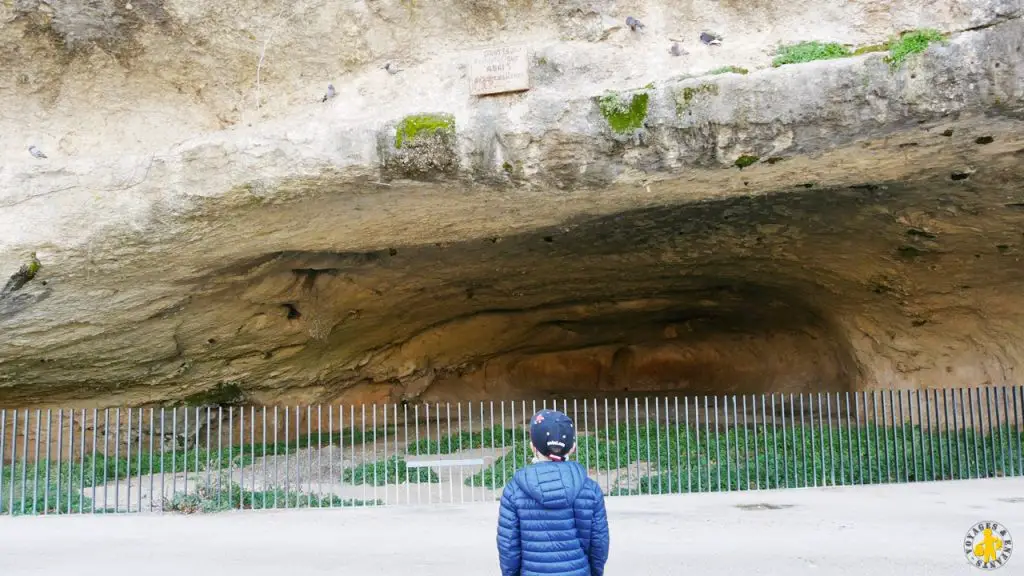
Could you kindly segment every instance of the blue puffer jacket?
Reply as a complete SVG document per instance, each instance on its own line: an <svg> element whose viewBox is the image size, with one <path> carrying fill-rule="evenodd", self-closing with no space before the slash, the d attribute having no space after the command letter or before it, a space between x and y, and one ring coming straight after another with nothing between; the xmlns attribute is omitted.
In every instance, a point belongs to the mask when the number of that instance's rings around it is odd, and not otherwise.
<svg viewBox="0 0 1024 576"><path fill-rule="evenodd" d="M609 549L609 534L603 494L595 481L587 477L584 468L575 461L562 462L539 462L519 470L505 487L501 500L497 539L502 576L602 576Z"/></svg>

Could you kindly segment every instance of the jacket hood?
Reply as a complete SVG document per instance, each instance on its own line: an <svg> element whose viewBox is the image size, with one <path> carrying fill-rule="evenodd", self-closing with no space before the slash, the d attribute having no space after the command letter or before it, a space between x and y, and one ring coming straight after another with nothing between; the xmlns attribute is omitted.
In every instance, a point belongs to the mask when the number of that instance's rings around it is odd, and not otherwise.
<svg viewBox="0 0 1024 576"><path fill-rule="evenodd" d="M548 509L559 509L571 507L584 486L587 477L585 471L581 465L573 460L568 462L541 462L528 466L515 475L515 481L519 487L535 501Z"/></svg>

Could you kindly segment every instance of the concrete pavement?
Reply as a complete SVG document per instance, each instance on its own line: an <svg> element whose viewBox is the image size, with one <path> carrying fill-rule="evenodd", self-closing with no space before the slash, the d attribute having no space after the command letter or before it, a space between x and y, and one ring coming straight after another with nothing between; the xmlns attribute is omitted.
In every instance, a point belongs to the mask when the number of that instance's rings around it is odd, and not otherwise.
<svg viewBox="0 0 1024 576"><path fill-rule="evenodd" d="M608 498L612 537L608 576L628 575L773 574L935 576L985 573L969 565L961 552L964 534L975 522L989 520L1004 523L1013 535L1024 539L1024 478L763 492ZM105 576L218 575L243 576L371 575L434 576L498 574L495 547L496 503L457 505L407 506L373 509L232 512L201 516L162 515L0 518L0 573L4 576L73 574ZM997 574L1024 574L1024 551L1018 551Z"/></svg>

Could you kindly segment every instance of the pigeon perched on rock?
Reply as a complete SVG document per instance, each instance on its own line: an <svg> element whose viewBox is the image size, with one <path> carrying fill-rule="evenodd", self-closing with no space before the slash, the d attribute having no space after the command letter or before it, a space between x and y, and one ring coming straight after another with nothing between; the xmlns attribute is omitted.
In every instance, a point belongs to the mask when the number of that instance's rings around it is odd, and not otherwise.
<svg viewBox="0 0 1024 576"><path fill-rule="evenodd" d="M645 25L635 18L631 16L627 16L626 21L626 25L633 31L641 30L645 28Z"/></svg>
<svg viewBox="0 0 1024 576"><path fill-rule="evenodd" d="M28 149L28 150L32 156L38 159L44 159L49 158L33 144Z"/></svg>
<svg viewBox="0 0 1024 576"><path fill-rule="evenodd" d="M322 99L322 102L326 102L326 101L335 97L336 95L336 91L333 84L328 84L327 90L325 94Z"/></svg>
<svg viewBox="0 0 1024 576"><path fill-rule="evenodd" d="M721 45L721 37L717 34L706 32L702 32L700 35L701 42L707 45Z"/></svg>
<svg viewBox="0 0 1024 576"><path fill-rule="evenodd" d="M388 73L393 75L399 73L401 70L396 66L390 62L387 62L383 67Z"/></svg>
<svg viewBox="0 0 1024 576"><path fill-rule="evenodd" d="M688 54L688 52L684 49L676 42L674 42L669 50L671 55L676 57Z"/></svg>

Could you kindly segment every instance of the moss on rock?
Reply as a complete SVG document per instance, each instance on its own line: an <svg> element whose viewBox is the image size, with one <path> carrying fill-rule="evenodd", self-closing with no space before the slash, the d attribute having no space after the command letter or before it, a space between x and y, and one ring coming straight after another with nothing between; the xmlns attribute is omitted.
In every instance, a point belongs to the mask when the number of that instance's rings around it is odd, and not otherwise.
<svg viewBox="0 0 1024 576"><path fill-rule="evenodd" d="M613 131L620 134L628 133L643 127L648 112L649 96L646 92L640 92L632 95L628 102L620 93L608 93L598 98L599 109Z"/></svg>
<svg viewBox="0 0 1024 576"><path fill-rule="evenodd" d="M701 95L716 95L720 92L717 85L713 83L702 83L696 86L690 86L684 87L677 91L675 95L677 114L680 114L690 107L695 98Z"/></svg>
<svg viewBox="0 0 1024 576"><path fill-rule="evenodd" d="M402 148L403 144L415 140L418 135L425 132L433 133L440 131L455 135L455 121L454 116L447 114L421 114L407 116L402 119L396 128L395 141L395 148Z"/></svg>
<svg viewBox="0 0 1024 576"><path fill-rule="evenodd" d="M734 163L734 165L741 169L745 168L752 165L760 160L759 156L747 155L741 155Z"/></svg>

